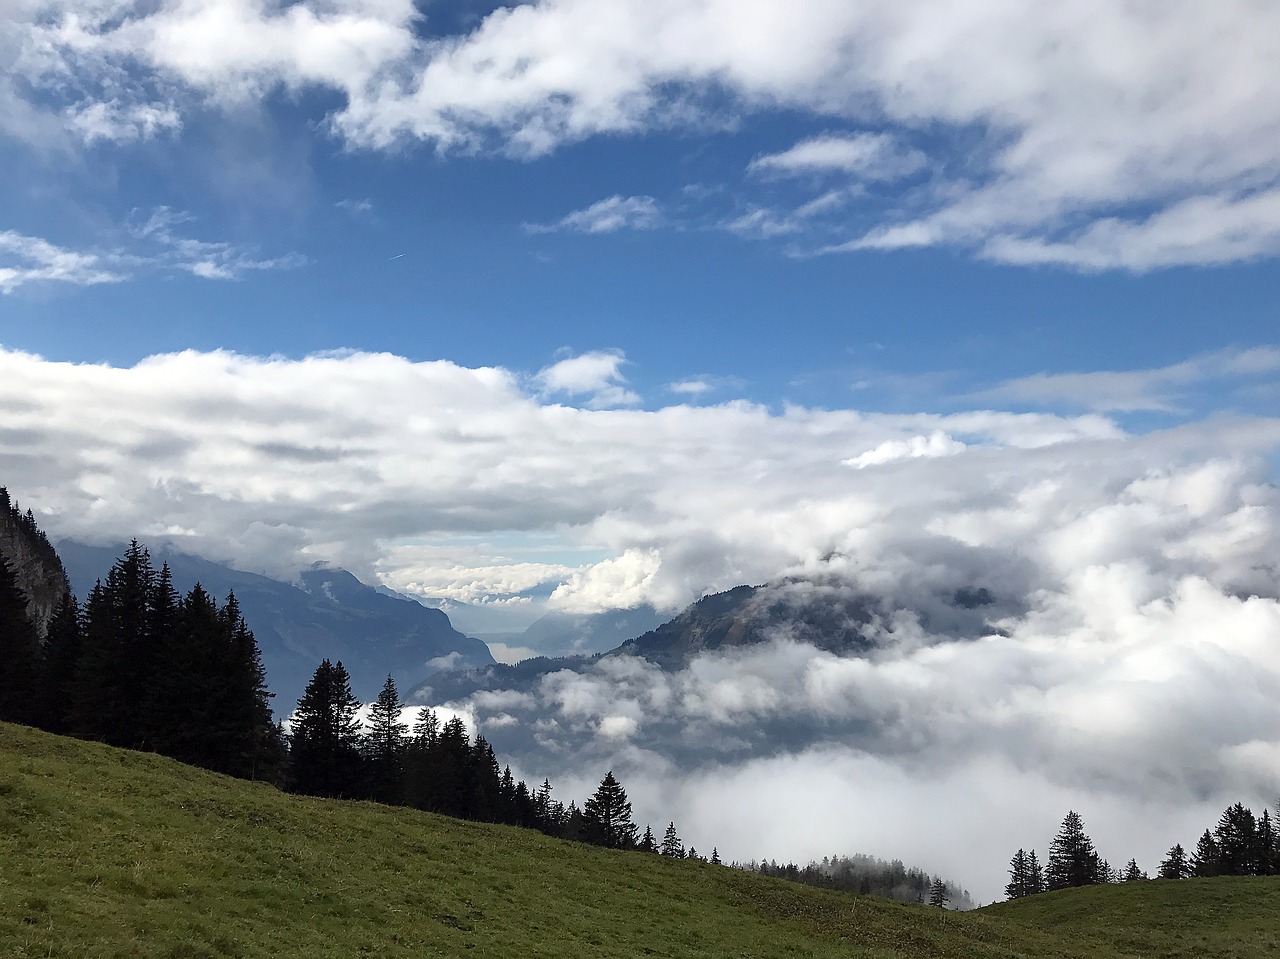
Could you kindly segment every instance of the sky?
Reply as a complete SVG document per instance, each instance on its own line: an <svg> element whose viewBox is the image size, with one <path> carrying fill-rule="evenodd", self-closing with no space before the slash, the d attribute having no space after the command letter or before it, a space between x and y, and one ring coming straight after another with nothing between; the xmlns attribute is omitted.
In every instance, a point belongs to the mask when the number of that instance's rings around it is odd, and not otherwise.
<svg viewBox="0 0 1280 959"><path fill-rule="evenodd" d="M1276 557L1280 447L1280 97L1280 6L1257 2L895 2L872 0L546 0L510 6L401 0L9 0L0 26L0 479L52 535L111 544L133 536L283 578L316 561L338 564L402 592L536 615L652 605L673 612L707 592L740 584L831 577L886 598L900 624L873 665L881 688L936 694L945 714L859 711L867 690L820 656L707 663L688 683L729 670L722 692L777 683L793 712L842 718L779 751L685 762L644 719L667 706L683 716L701 696L636 693L631 714L547 687L543 703L574 729L566 755L662 775L646 803L715 811L723 782L807 783L833 809L925 811L930 787L973 798L963 822L935 821L980 843L1044 844L1069 803L1150 860L1173 839L1151 823L1241 799L1259 806L1280 794L1280 635ZM978 583L1005 600L999 631L977 643L919 625L932 596ZM830 809L781 822L762 801L731 829L791 857L836 835ZM778 703L745 696L706 735L740 735L777 720ZM893 857L919 836L903 818L872 849L851 826L838 840ZM991 798L993 782L1036 798L1028 810ZM1171 711L1196 722L1171 744L1163 720ZM1077 745L1103 737L1115 747L1083 758ZM587 782L591 771L567 758L556 769ZM884 735L849 738L854 718Z"/></svg>

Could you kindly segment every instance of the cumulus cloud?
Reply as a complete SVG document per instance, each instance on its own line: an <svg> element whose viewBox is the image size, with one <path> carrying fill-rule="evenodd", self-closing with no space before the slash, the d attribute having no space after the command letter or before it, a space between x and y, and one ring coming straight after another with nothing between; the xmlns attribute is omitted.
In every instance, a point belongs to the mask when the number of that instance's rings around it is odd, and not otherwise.
<svg viewBox="0 0 1280 959"><path fill-rule="evenodd" d="M831 251L948 244L1008 263L1050 263L1086 270L1222 263L1276 254L1280 225L1276 196L1280 109L1271 91L1272 64L1280 57L1280 9L1243 0L1214 3L1058 4L1048 16L1039 3L923 2L799 0L782 8L770 3L546 0L497 8L464 33L433 37L411 0L308 0L283 7L261 0L188 3L181 0L26 0L0 29L0 60L21 83L0 85L4 127L10 135L47 143L50 118L96 140L126 141L176 129L185 112L312 88L335 93L340 104L328 118L328 129L351 145L382 150L419 140L447 153L497 151L530 158L599 135L637 135L670 127L727 129L782 107L829 129L837 122L865 132L817 135L755 162L755 171L817 172L884 181L923 169L920 154L900 145L929 137L930 170L927 187L867 218L850 216L843 239L823 245ZM651 212L641 207L611 219L606 209L565 228L652 223Z"/></svg>
<svg viewBox="0 0 1280 959"><path fill-rule="evenodd" d="M626 360L622 351L593 351L561 360L543 369L535 376L534 381L546 395L587 396L590 407L601 408L635 405L641 401L639 395L626 388L626 379L620 371Z"/></svg>
<svg viewBox="0 0 1280 959"><path fill-rule="evenodd" d="M583 209L571 212L555 223L548 225L529 224L525 226L529 232L544 233L564 230L591 234L610 233L625 229L644 230L656 228L661 221L661 214L655 198L647 196L629 196L613 195Z"/></svg>

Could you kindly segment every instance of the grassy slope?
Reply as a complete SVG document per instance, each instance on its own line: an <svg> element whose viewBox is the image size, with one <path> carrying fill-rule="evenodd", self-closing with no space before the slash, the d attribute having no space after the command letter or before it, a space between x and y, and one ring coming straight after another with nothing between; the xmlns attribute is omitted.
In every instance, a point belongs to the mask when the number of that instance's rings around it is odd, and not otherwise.
<svg viewBox="0 0 1280 959"><path fill-rule="evenodd" d="M0 954L16 957L417 957L421 956L548 957L957 957L1258 957L1280 955L1280 879L1141 884L1056 894L965 915L820 891L715 867L554 841L526 831L467 823L405 810L289 797L270 789L196 771L154 756L114 750L0 724Z"/></svg>

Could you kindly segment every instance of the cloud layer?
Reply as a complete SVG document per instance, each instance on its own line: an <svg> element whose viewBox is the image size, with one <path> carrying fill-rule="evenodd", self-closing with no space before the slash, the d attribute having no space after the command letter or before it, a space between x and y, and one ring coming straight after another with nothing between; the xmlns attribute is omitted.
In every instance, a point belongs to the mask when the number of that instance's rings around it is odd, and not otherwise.
<svg viewBox="0 0 1280 959"><path fill-rule="evenodd" d="M706 126L722 129L780 108L808 116L828 130L756 158L751 171L823 176L850 184L914 176L919 182L890 203L846 209L829 251L955 245L1001 262L1140 271L1188 263L1223 263L1274 255L1280 247L1280 106L1270 90L1274 64L1280 57L1280 9L1246 1L1058 5L1047 15L1041 4L799 0L783 8L764 2L622 0L605 5L582 0L549 0L498 8L465 33L438 34L410 0L331 0L282 5L266 0L158 0L22 0L1 29L0 122L9 135L39 145L58 139L123 143L181 134L184 113L314 89L336 94L340 105L327 117L330 131L349 145L381 151L420 141L446 153L493 151L534 158L587 138ZM651 223L651 210L635 208L610 219L583 209L565 228L600 230ZM780 223L830 192L828 182L771 214Z"/></svg>
<svg viewBox="0 0 1280 959"><path fill-rule="evenodd" d="M850 594L875 598L871 653L841 660L782 630L762 647L701 659L672 674L633 659L603 661L584 674L555 673L531 691L458 703L528 776L551 775L565 796L583 796L610 766L622 775L646 818L678 817L688 840L732 856L805 857L858 850L915 859L993 897L1012 849L1046 842L1067 807L1081 808L1105 854L1151 866L1171 842L1191 840L1228 800L1274 800L1280 751L1280 583L1276 549L1280 501L1270 460L1280 448L1280 420L1222 417L1137 436L1104 417L990 411L901 415L728 404L660 408L576 408L556 396L592 403L620 386L621 353L605 351L566 357L535 375L357 352L288 359L190 352L152 357L130 368L62 363L0 351L1 480L52 534L113 543L134 536L280 575L319 559L340 563L402 591L482 602L553 589L552 606L579 613L649 602L673 611L708 591L772 581L790 602L826 605ZM1191 360L1192 373L1155 372L1155 386L1197 375L1253 375L1274 365L1268 353ZM750 790L759 802L730 804L733 789Z"/></svg>

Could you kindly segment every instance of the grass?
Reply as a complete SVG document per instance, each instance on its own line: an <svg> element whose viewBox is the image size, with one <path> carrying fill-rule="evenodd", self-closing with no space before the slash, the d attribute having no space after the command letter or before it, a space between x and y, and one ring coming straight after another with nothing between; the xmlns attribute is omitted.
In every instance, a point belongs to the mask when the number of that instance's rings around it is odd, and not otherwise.
<svg viewBox="0 0 1280 959"><path fill-rule="evenodd" d="M803 957L1004 959L1145 956L1249 959L1280 954L1280 880L1254 879L1140 883L1058 893L962 914L822 891L717 867L555 841L531 832L364 804L298 798L167 761L0 724L0 953L7 957L206 959L471 956L478 957Z"/></svg>

